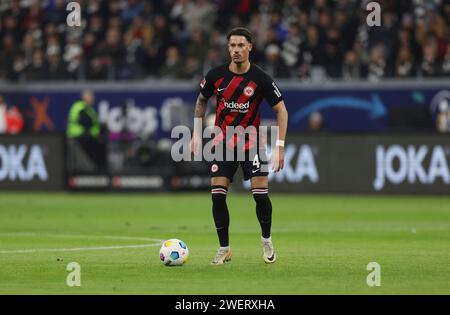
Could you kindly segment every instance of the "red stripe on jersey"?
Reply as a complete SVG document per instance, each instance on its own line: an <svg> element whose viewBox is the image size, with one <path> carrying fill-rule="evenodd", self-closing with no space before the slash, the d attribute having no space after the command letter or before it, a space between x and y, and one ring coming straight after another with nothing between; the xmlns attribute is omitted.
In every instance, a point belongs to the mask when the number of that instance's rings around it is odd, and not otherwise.
<svg viewBox="0 0 450 315"><path fill-rule="evenodd" d="M259 127L260 123L260 116L259 113L253 123L254 126Z"/></svg>
<svg viewBox="0 0 450 315"><path fill-rule="evenodd" d="M245 128L249 127L249 123L256 128L254 129L258 129L259 125L259 107L262 101L262 97L256 97L258 98L254 99L250 105L249 111L241 122L241 125ZM257 145L258 138L258 134L257 130L251 129L250 132L249 139L250 140L245 143L245 150L250 150L248 149L252 148ZM255 116L256 116L253 120L253 122L249 121Z"/></svg>
<svg viewBox="0 0 450 315"><path fill-rule="evenodd" d="M260 97L255 98L250 105L249 111L241 122L241 124L244 128L248 127L248 123L249 123L251 118L254 114L258 116L259 118L259 113L254 111L259 111L259 106L262 101L262 97L258 96ZM256 119L255 119L252 124L253 125L256 127L259 127L259 124L255 124Z"/></svg>
<svg viewBox="0 0 450 315"><path fill-rule="evenodd" d="M218 125L222 111L225 110L224 106L225 108L224 102L228 102L240 84L244 79L242 76L234 76L231 80L227 87L225 89L224 93L222 94L222 98L219 103L216 110L216 119L215 124ZM216 136L214 143L216 144L221 141L224 137L225 129L222 129L222 134L218 136Z"/></svg>
<svg viewBox="0 0 450 315"><path fill-rule="evenodd" d="M256 128L252 128L251 130L250 128L249 140L245 142L244 149L247 150L248 150L256 146L258 142L258 134L259 134L257 129Z"/></svg>
<svg viewBox="0 0 450 315"><path fill-rule="evenodd" d="M214 83L215 90L216 88L216 91L224 79L224 77L223 77L219 79Z"/></svg>
<svg viewBox="0 0 450 315"><path fill-rule="evenodd" d="M244 78L242 77L238 77L234 76L228 84L228 85L222 95L222 99L219 102L217 106L216 113L216 118L215 125L218 125L220 121L219 122L222 111L226 108L224 108L224 101L228 102L229 100ZM217 90L223 80L223 77L216 89Z"/></svg>
<svg viewBox="0 0 450 315"><path fill-rule="evenodd" d="M224 93L222 94L222 98L219 103L216 114L216 125L220 124L219 123L219 120L223 110L225 110L224 106L225 108L224 102L229 102L231 97L239 86L239 85L244 79L245 78L241 77L234 76L228 85L225 89ZM233 113L228 113L220 127L222 127L228 116L229 115ZM225 129L221 129L224 131L225 133Z"/></svg>
<svg viewBox="0 0 450 315"><path fill-rule="evenodd" d="M227 101L229 101L229 99L233 94L239 86L239 85L244 79L244 77L240 76L234 76L226 88L223 94L223 98Z"/></svg>
<svg viewBox="0 0 450 315"><path fill-rule="evenodd" d="M225 128L226 130L226 127L233 123L234 120L239 116L244 114L244 120L247 115L251 114L254 110L253 106L254 102L251 102L251 104L249 104L249 108L247 113L242 113L238 111L230 113L227 115L221 127L223 131ZM255 82L251 81L244 87L242 94L238 97L237 103L246 103L251 96L253 96L253 94L255 90L256 92L257 85ZM235 133L234 137L230 138L227 143L228 147L233 147L237 145L238 143L238 135L236 134ZM247 88L251 88L253 91L252 95L247 95L245 92ZM242 123L238 124L242 126Z"/></svg>

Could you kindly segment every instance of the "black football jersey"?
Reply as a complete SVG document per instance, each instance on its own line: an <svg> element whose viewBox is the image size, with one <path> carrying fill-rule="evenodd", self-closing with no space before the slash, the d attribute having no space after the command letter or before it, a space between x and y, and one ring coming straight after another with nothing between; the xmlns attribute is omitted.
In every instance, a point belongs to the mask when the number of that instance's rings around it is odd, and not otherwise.
<svg viewBox="0 0 450 315"><path fill-rule="evenodd" d="M217 101L215 125L221 128L224 134L227 126L242 126L245 128L249 126L259 127L260 123L259 106L265 98L270 106L274 106L283 100L282 94L277 86L270 76L263 71L258 65L251 64L249 70L243 74L238 74L231 72L228 63L210 70L200 84L200 92L204 97L209 98L215 93Z"/></svg>

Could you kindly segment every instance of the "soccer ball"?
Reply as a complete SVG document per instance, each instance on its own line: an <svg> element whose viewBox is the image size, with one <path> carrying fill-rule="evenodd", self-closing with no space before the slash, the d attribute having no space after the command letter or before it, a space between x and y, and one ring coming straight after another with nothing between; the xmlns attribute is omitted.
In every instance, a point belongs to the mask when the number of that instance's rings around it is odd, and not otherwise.
<svg viewBox="0 0 450 315"><path fill-rule="evenodd" d="M188 259L189 254L189 250L186 244L182 241L178 239L169 239L164 241L161 247L160 252L160 259L165 266L180 266L184 264Z"/></svg>

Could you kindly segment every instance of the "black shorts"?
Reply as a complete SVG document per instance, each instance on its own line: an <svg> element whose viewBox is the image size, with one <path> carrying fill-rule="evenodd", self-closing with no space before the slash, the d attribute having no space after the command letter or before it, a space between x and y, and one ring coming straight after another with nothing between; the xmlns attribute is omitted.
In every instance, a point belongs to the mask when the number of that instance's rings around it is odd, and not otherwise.
<svg viewBox="0 0 450 315"><path fill-rule="evenodd" d="M264 150L260 150L259 154L253 153L253 157L251 154L246 154L244 161L239 161L236 159L233 161L226 161L225 159L222 161L214 161L210 162L211 166L210 171L211 177L226 177L230 179L230 182L233 182L233 177L236 172L239 165L240 165L243 171L244 179L247 181L253 177L262 176L268 176L268 164L266 155Z"/></svg>

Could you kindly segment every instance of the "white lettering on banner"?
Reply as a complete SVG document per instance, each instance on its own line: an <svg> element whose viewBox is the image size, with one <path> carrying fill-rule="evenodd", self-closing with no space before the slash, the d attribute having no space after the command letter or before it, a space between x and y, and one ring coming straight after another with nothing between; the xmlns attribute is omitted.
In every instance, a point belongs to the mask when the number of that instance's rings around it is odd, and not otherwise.
<svg viewBox="0 0 450 315"><path fill-rule="evenodd" d="M290 183L298 183L304 180L304 178L308 178L312 183L317 183L319 180L319 176L313 153L312 147L309 145L302 145L298 148L296 145L292 144L286 147L285 152L285 161L284 168L281 172L269 174L269 179L278 182L282 182L286 181ZM294 161L294 157L298 151L298 156L296 161Z"/></svg>
<svg viewBox="0 0 450 315"><path fill-rule="evenodd" d="M376 149L376 177L373 183L373 187L378 191L384 188L386 182L398 185L404 183L405 181L409 184L414 184L418 182L422 184L434 184L439 177L446 184L450 184L450 175L448 163L443 145L436 145L432 150L430 164L427 170L424 165L425 158L431 150L425 144L418 148L410 144L406 149L399 145L393 145L386 148L379 144ZM398 170L394 169L394 161L399 160L399 165Z"/></svg>
<svg viewBox="0 0 450 315"><path fill-rule="evenodd" d="M177 125L177 119L179 115L182 115L184 106L186 106L184 100L180 97L172 97L164 100L162 104L160 109L161 125L161 129L166 132L171 130L172 126ZM172 114L176 111L177 115Z"/></svg>
<svg viewBox="0 0 450 315"><path fill-rule="evenodd" d="M14 180L27 181L31 181L36 177L42 181L48 181L48 174L43 155L42 148L38 145L32 145L31 144L27 161L24 160L28 149L27 145L23 144L21 145L10 145L8 146L0 145L0 181L5 180L16 181Z"/></svg>
<svg viewBox="0 0 450 315"><path fill-rule="evenodd" d="M432 155L429 169L428 178L429 182L432 183L438 178L436 177L441 177L445 184L450 184L450 174L448 164L446 158L444 149L440 146L434 148L434 150Z"/></svg>
<svg viewBox="0 0 450 315"><path fill-rule="evenodd" d="M148 135L156 131L159 124L157 115L158 115L157 109L151 106L143 108L136 106L133 100L127 100L126 105L126 112L125 114L122 107L112 107L111 109L108 101L102 100L99 104L99 119L101 123L106 123L110 132L117 133L127 131L141 135Z"/></svg>
<svg viewBox="0 0 450 315"><path fill-rule="evenodd" d="M283 170L277 173L269 172L269 181L271 182L275 181L281 183L299 183L307 179L312 183L319 183L320 178L315 159L315 152L312 146L308 145L304 145L298 146L294 144L290 144L285 147L285 161ZM250 181L243 181L243 187L250 190ZM270 158L271 153L270 150L267 154Z"/></svg>

